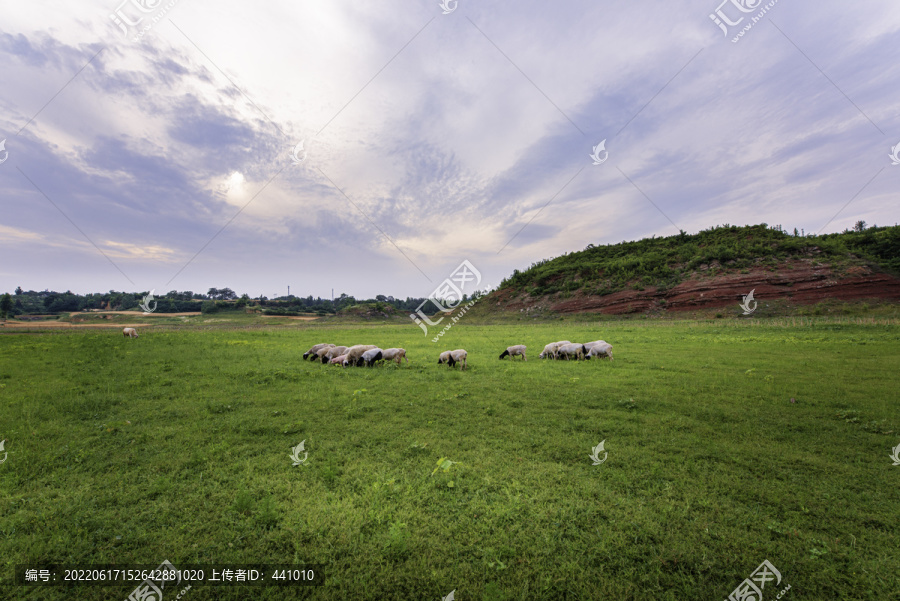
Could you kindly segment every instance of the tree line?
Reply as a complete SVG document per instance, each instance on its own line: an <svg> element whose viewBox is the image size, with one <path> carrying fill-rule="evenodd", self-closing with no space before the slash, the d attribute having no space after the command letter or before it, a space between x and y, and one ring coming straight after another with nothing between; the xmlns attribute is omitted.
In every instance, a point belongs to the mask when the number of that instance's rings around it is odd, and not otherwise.
<svg viewBox="0 0 900 601"><path fill-rule="evenodd" d="M288 315L304 313L333 314L345 309L359 305L367 305L376 310L383 311L390 307L401 312L413 312L427 299L408 297L402 299L381 294L369 299L360 299L344 293L333 300L309 295L305 297L289 295L272 298L261 296L253 298L246 294L239 295L229 287L220 288L210 288L205 294L188 291L173 290L163 295L154 295L154 300L149 302L149 308L156 307L153 312L164 313L195 312L210 313L232 310L244 310L249 307L256 307L265 314ZM14 293L0 296L0 318L25 315L54 314L83 311L141 311L141 305L149 295L149 291L139 292L110 291L105 293L76 294L70 291L60 292L48 290L39 291L27 290L17 287ZM472 298L480 297L484 292L477 292ZM464 295L463 301L469 300L469 295Z"/></svg>

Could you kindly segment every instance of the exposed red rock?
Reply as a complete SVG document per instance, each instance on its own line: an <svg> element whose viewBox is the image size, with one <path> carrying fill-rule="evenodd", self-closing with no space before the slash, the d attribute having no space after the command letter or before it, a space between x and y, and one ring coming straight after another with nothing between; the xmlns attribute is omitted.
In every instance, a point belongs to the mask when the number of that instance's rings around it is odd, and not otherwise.
<svg viewBox="0 0 900 601"><path fill-rule="evenodd" d="M642 290L628 289L606 295L589 295L580 290L570 298L562 300L555 296L536 298L525 295L512 295L507 289L494 294L491 301L509 310L520 311L541 307L560 313L597 312L615 314L668 310L678 311L737 306L752 289L757 301L782 300L797 304L812 304L827 300L840 300L844 301L870 299L884 301L900 301L900 278L874 271L867 266L853 266L837 274L827 265L814 265L811 261L799 260L781 264L777 268L759 267L749 269L747 273L726 273L710 276L699 275L663 292L653 287Z"/></svg>

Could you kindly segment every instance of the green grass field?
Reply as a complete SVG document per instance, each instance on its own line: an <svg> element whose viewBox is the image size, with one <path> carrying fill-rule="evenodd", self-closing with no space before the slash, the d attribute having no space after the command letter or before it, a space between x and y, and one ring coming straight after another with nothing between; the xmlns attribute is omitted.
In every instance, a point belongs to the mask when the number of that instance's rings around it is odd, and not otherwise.
<svg viewBox="0 0 900 601"><path fill-rule="evenodd" d="M900 442L900 327L896 319L843 324L830 320L558 323L478 326L461 321L435 345L415 325L347 326L297 323L290 327L147 327L136 340L124 339L119 330L90 329L0 335L0 434L9 457L0 466L0 599L125 599L135 586L31 588L12 584L13 566L32 563L202 564L213 563L320 564L324 586L303 588L192 588L182 599L440 600L455 589L455 600L724 599L767 558L784 578L764 590L767 601L790 585L782 600L900 599L900 470L888 456ZM302 352L317 342L405 347L411 365L343 369L301 361ZM564 338L585 341L602 338L614 344L615 361L543 362L536 358L545 343ZM470 367L465 373L435 364L440 350L467 348ZM528 363L497 359L507 345L528 344ZM308 465L294 467L288 454L304 439ZM592 466L590 450L604 439L608 460ZM431 475L442 457L455 463Z"/></svg>

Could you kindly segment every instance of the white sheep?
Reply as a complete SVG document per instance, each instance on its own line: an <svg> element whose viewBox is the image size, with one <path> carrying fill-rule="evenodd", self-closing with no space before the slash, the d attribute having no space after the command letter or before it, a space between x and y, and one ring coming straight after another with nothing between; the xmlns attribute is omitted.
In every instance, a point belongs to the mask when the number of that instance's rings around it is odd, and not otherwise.
<svg viewBox="0 0 900 601"><path fill-rule="evenodd" d="M383 350L379 348L373 348L375 349L370 349L364 352L361 357L361 361L368 367L372 367L376 362L383 359Z"/></svg>
<svg viewBox="0 0 900 601"><path fill-rule="evenodd" d="M336 346L325 349L325 354L319 355L323 364L328 362L335 357L339 356L346 353L349 347L343 346Z"/></svg>
<svg viewBox="0 0 900 601"><path fill-rule="evenodd" d="M604 341L598 341L594 343L590 343L583 345L588 349L588 353L585 357L585 359L589 359L592 357L607 358L611 361L613 360L612 351L612 345Z"/></svg>
<svg viewBox="0 0 900 601"><path fill-rule="evenodd" d="M439 357L438 364L447 363L451 368L455 366L456 363L461 363L461 371L467 368L467 352L461 348L456 350L442 352Z"/></svg>
<svg viewBox="0 0 900 601"><path fill-rule="evenodd" d="M408 365L408 359L406 356L406 350L402 348L391 348L383 351L382 354L382 358L386 361L395 361L399 366L402 358L404 359Z"/></svg>
<svg viewBox="0 0 900 601"><path fill-rule="evenodd" d="M326 362L327 360L323 361L327 354L331 349L336 348L336 347L332 345L330 346L326 346L321 348L310 356L310 361L319 361Z"/></svg>
<svg viewBox="0 0 900 601"><path fill-rule="evenodd" d="M348 355L344 354L339 356L332 358L329 363L333 365L340 365L346 368L346 364L345 362Z"/></svg>
<svg viewBox="0 0 900 601"><path fill-rule="evenodd" d="M539 359L556 358L556 352L558 347L558 343L550 343L545 346L543 350L539 355Z"/></svg>
<svg viewBox="0 0 900 601"><path fill-rule="evenodd" d="M542 359L549 358L558 359L558 350L560 346L567 344L571 344L571 341L563 340L565 341L554 342L547 344L542 352L538 357Z"/></svg>
<svg viewBox="0 0 900 601"><path fill-rule="evenodd" d="M131 327L127 327L123 329L123 333L124 337L137 338L138 334L136 329Z"/></svg>
<svg viewBox="0 0 900 601"><path fill-rule="evenodd" d="M375 345L354 345L347 350L347 360L348 365L361 366L362 364L361 358L363 353L369 350L377 348Z"/></svg>
<svg viewBox="0 0 900 601"><path fill-rule="evenodd" d="M587 351L584 345L579 343L568 343L570 344L563 345L558 348L558 358L565 357L566 360L573 356L577 359L583 359Z"/></svg>
<svg viewBox="0 0 900 601"><path fill-rule="evenodd" d="M304 360L309 359L311 354L315 357L317 351L325 347L331 347L336 346L333 344L321 343L312 346L307 352L302 355Z"/></svg>
<svg viewBox="0 0 900 601"><path fill-rule="evenodd" d="M523 360L527 361L526 354L526 345L515 345L509 347L500 355L499 359L509 356L511 358L515 356L522 356Z"/></svg>

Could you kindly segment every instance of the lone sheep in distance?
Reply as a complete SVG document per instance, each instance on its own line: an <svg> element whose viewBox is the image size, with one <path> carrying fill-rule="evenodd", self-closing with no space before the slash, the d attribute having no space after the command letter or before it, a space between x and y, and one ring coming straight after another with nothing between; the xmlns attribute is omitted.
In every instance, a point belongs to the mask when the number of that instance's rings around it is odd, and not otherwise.
<svg viewBox="0 0 900 601"><path fill-rule="evenodd" d="M123 337L137 338L138 334L135 328L127 327L123 329Z"/></svg>

